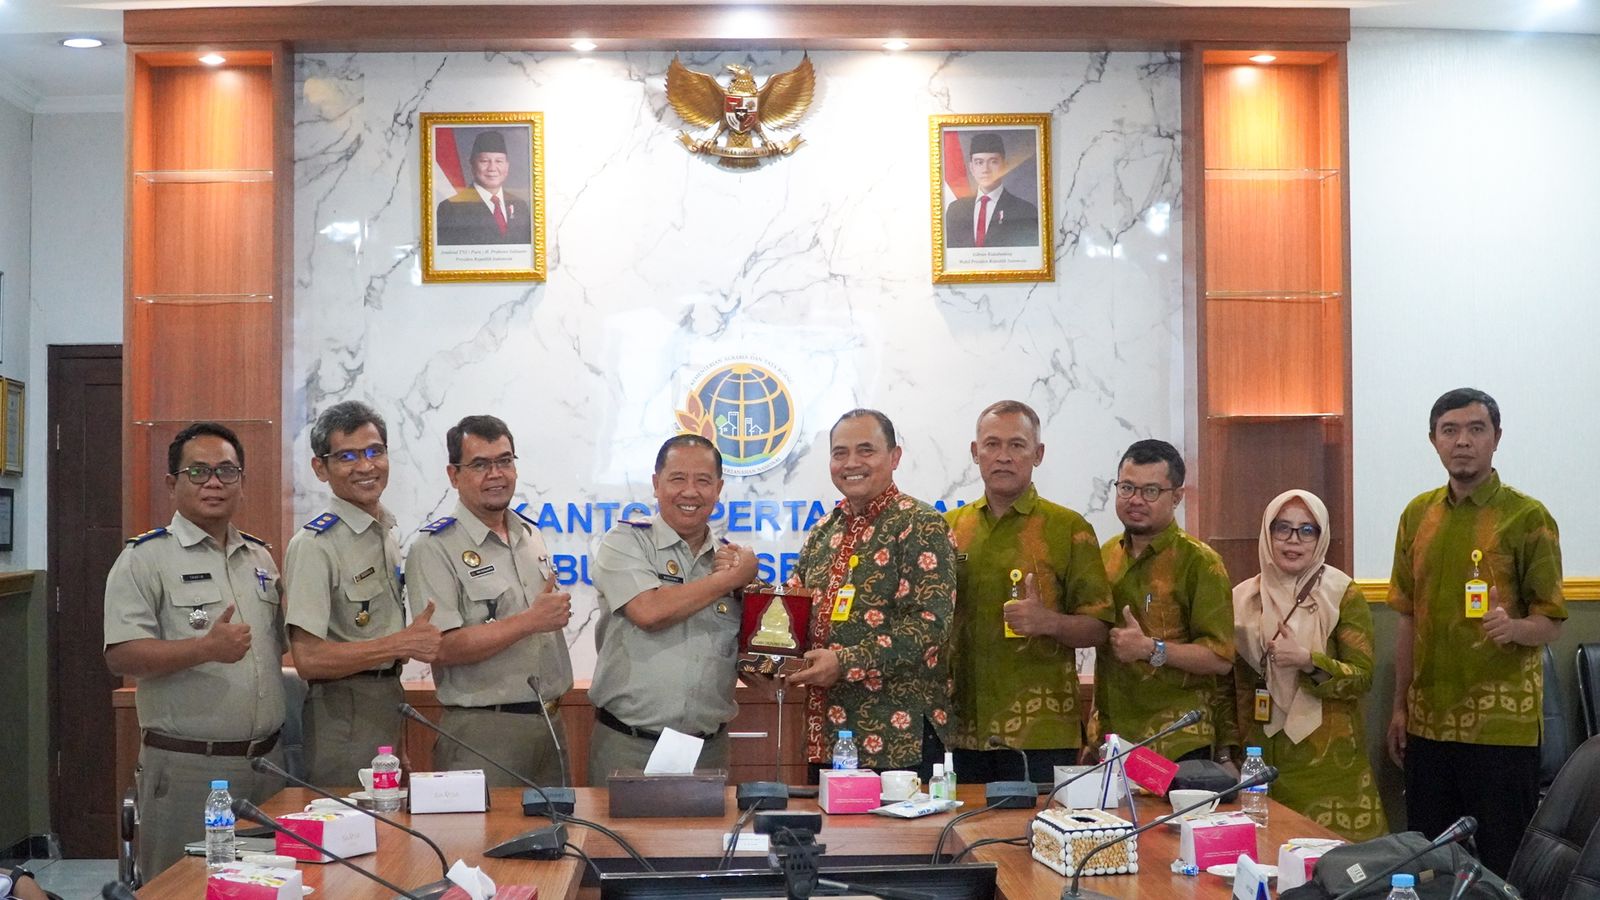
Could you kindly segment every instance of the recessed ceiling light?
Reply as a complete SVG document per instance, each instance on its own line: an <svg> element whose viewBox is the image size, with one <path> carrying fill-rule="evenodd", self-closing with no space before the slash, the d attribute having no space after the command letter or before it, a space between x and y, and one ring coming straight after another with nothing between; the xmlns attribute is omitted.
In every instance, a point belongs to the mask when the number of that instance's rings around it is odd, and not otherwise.
<svg viewBox="0 0 1600 900"><path fill-rule="evenodd" d="M901 51L906 49L910 46L907 41L899 39L894 39L883 42L882 48L889 51Z"/></svg>
<svg viewBox="0 0 1600 900"><path fill-rule="evenodd" d="M96 38L88 37L72 37L59 41L63 46L74 49L92 49L104 46L104 41Z"/></svg>
<svg viewBox="0 0 1600 900"><path fill-rule="evenodd" d="M1276 56L1269 53L1262 53L1249 57L1249 61L1259 64L1268 64L1276 61Z"/></svg>
<svg viewBox="0 0 1600 900"><path fill-rule="evenodd" d="M209 53L198 58L200 62L209 66L219 66L225 63L226 59L221 55L214 53Z"/></svg>
<svg viewBox="0 0 1600 900"><path fill-rule="evenodd" d="M591 52L597 48L597 44L591 40L585 39L580 39L572 42L570 45L572 49L578 52L583 53Z"/></svg>

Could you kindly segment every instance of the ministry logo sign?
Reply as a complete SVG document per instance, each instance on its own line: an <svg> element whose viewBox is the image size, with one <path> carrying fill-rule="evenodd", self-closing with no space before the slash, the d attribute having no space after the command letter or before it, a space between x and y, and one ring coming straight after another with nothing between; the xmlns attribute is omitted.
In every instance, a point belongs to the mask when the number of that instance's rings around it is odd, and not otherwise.
<svg viewBox="0 0 1600 900"><path fill-rule="evenodd" d="M679 433L698 434L713 442L723 456L725 475L752 476L777 466L792 449L799 418L785 375L771 362L750 356L722 360L699 372L682 408L675 413Z"/></svg>

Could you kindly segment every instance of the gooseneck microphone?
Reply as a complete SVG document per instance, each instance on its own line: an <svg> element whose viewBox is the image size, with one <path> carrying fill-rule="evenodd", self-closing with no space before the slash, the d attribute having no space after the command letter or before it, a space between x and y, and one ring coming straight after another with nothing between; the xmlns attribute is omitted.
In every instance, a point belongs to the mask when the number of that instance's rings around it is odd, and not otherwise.
<svg viewBox="0 0 1600 900"><path fill-rule="evenodd" d="M1481 863L1476 860L1470 860L1468 865L1456 874L1455 884L1448 900L1462 900L1466 894L1482 877L1484 871Z"/></svg>
<svg viewBox="0 0 1600 900"><path fill-rule="evenodd" d="M529 675L526 682L534 692L537 700L545 711L543 716L559 758L562 776L562 788L566 790L570 787L568 783L569 771L565 748L559 738L549 717L549 708L546 704L539 687L540 681L537 675Z"/></svg>
<svg viewBox="0 0 1600 900"><path fill-rule="evenodd" d="M1010 745L996 735L992 735L988 738L987 745L988 749L1003 749L1010 750L1018 754L1022 761L1022 767L1024 775L1024 780L1030 783L1035 783L1031 773L1031 762L1025 751Z"/></svg>
<svg viewBox="0 0 1600 900"><path fill-rule="evenodd" d="M100 894L102 900L137 900L135 893L126 885L121 882L110 882L103 887Z"/></svg>
<svg viewBox="0 0 1600 900"><path fill-rule="evenodd" d="M534 792L544 801L543 811L531 807L525 796L524 815L547 815L553 823L550 827L533 831L485 850L483 855L498 858L531 855L535 858L558 858L566 841L561 823L570 823L600 832L615 842L646 871L655 871L655 867L626 840L604 825L571 815L575 802L575 792L570 788L543 788L526 777L484 754L475 747L444 730L424 716L408 703L400 703L397 707L400 714L477 755ZM564 798L567 809L564 813L552 797ZM548 856L552 843L555 856Z"/></svg>
<svg viewBox="0 0 1600 900"><path fill-rule="evenodd" d="M1422 848L1410 854L1374 875L1353 883L1351 887L1337 896L1334 900L1346 900L1374 887L1386 887L1389 876L1428 853L1472 836L1477 830L1478 822L1473 816L1463 816L1447 828Z"/></svg>
<svg viewBox="0 0 1600 900"><path fill-rule="evenodd" d="M448 877L449 865L442 849L427 835L312 784L290 773L263 756L251 758L251 768L260 773L271 773L299 787L306 789L402 831L425 842L437 856L441 867L441 880L416 888L414 893L425 900L436 900L449 890L453 884Z"/></svg>
<svg viewBox="0 0 1600 900"><path fill-rule="evenodd" d="M355 864L344 857L334 853L305 837L282 826L248 800L236 799L231 806L236 818L247 820L266 827L275 832L313 849L403 897L409 900L423 900L419 896L408 891Z"/></svg>
<svg viewBox="0 0 1600 900"><path fill-rule="evenodd" d="M1079 892L1079 880L1090 859L1100 852L1116 844L1134 839L1140 834L1179 818L1196 809L1212 804L1216 796L1207 796L1168 815L1159 817L1122 835L1103 842L1092 849L1079 860L1075 868L1071 882L1061 895L1061 900L1084 900L1090 898L1105 900L1108 896L1094 891ZM1276 767L1268 766L1262 770L1223 791L1218 792L1216 797L1272 782L1278 777L1279 771Z"/></svg>
<svg viewBox="0 0 1600 900"><path fill-rule="evenodd" d="M1085 770L1070 776L1050 787L1049 796L1053 802L1060 791L1078 780L1125 757L1135 751L1179 730L1199 722L1204 715L1200 709L1192 709L1173 722L1146 738L1102 760Z"/></svg>

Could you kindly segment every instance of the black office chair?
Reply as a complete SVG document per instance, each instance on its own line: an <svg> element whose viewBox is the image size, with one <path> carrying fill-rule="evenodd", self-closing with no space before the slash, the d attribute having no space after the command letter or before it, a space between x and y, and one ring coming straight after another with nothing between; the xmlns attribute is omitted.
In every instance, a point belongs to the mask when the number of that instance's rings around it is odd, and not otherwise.
<svg viewBox="0 0 1600 900"><path fill-rule="evenodd" d="M1520 891L1527 900L1560 900L1580 854L1600 821L1600 736L1588 740L1574 752L1555 780L1525 833L1505 880Z"/></svg>
<svg viewBox="0 0 1600 900"><path fill-rule="evenodd" d="M1597 826L1584 846L1570 875L1562 900L1600 900L1600 826Z"/></svg>
<svg viewBox="0 0 1600 900"><path fill-rule="evenodd" d="M1592 737L1600 733L1600 643L1583 643L1578 646L1576 653L1576 681L1586 736Z"/></svg>
<svg viewBox="0 0 1600 900"><path fill-rule="evenodd" d="M124 884L136 889L142 886L142 878L137 865L136 843L138 819L135 788L130 788L123 798L119 812L119 837L118 880Z"/></svg>
<svg viewBox="0 0 1600 900"><path fill-rule="evenodd" d="M1543 728L1540 746L1540 780L1541 798L1545 795L1572 752L1572 738L1567 716L1568 705L1564 689L1557 676L1556 657L1548 644L1543 647Z"/></svg>

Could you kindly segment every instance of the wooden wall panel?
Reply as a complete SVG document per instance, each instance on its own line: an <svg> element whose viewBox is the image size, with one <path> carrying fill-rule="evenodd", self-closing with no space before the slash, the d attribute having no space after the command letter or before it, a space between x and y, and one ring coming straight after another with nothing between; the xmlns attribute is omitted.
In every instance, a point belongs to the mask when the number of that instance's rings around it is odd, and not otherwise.
<svg viewBox="0 0 1600 900"><path fill-rule="evenodd" d="M1271 416L1343 413L1344 364L1338 337L1341 325L1337 300L1259 298L1209 301L1206 340L1208 364L1207 407L1211 416Z"/></svg>
<svg viewBox="0 0 1600 900"><path fill-rule="evenodd" d="M1205 113L1208 123L1227 123L1208 131L1204 160L1208 169L1324 169L1321 102L1322 94L1318 66L1244 64L1240 65L1207 65L1205 72Z"/></svg>
<svg viewBox="0 0 1600 900"><path fill-rule="evenodd" d="M1214 294L1221 292L1322 292L1339 290L1341 278L1336 259L1328 259L1327 248L1340 232L1327 213L1336 208L1335 179L1294 177L1274 178L1244 178L1220 177L1215 173L1207 177L1205 207L1207 244L1212 250L1206 257L1207 292Z"/></svg>
<svg viewBox="0 0 1600 900"><path fill-rule="evenodd" d="M263 67L156 66L150 68L150 88L153 106L159 110L150 130L150 168L158 170L272 169L273 163L269 126L273 118L269 68Z"/></svg>
<svg viewBox="0 0 1600 900"><path fill-rule="evenodd" d="M273 216L273 186L270 182L184 183L139 181L138 192L149 196L140 206L148 223L151 263L140 296L260 294L274 295Z"/></svg>

